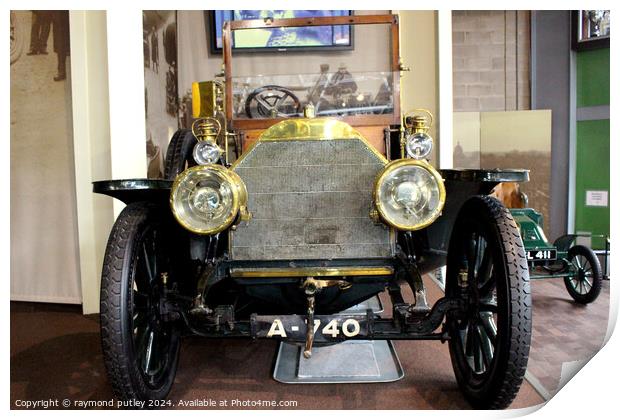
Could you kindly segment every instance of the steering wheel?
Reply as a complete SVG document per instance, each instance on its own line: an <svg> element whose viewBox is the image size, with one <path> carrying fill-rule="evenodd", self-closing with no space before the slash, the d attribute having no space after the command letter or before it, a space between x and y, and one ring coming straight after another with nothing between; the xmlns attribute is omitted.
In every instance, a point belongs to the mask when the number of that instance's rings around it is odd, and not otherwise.
<svg viewBox="0 0 620 420"><path fill-rule="evenodd" d="M301 104L297 96L288 89L284 87L276 85L267 85L256 89L248 95L245 104L245 111L248 118L261 118L290 117L300 115L302 110Z"/></svg>

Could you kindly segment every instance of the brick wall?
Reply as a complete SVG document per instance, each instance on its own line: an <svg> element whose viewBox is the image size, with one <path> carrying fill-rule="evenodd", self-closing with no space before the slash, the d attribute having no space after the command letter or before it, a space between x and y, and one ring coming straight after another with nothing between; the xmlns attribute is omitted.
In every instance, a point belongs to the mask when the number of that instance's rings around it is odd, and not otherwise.
<svg viewBox="0 0 620 420"><path fill-rule="evenodd" d="M453 87L454 111L497 111L530 109L530 11L454 11L452 16L453 44Z"/></svg>

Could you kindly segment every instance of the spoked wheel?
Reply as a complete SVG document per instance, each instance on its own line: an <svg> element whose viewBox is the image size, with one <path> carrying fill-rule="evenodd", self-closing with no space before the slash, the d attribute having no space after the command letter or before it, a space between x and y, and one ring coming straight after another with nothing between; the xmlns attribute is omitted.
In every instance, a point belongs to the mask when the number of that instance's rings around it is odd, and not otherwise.
<svg viewBox="0 0 620 420"><path fill-rule="evenodd" d="M569 267L569 276L564 277L564 282L568 292L577 303L586 304L593 302L599 296L602 286L602 272L599 260L596 255L590 248L580 245L576 245L569 249L568 255Z"/></svg>
<svg viewBox="0 0 620 420"><path fill-rule="evenodd" d="M122 400L152 400L165 398L171 388L176 372L178 359L180 336L175 324L162 316L161 306L164 302L164 288L173 281L173 274L170 270L169 255L166 249L167 240L155 207L146 203L134 203L127 206L119 216L111 232L106 251L102 276L100 321L104 362L116 396Z"/></svg>
<svg viewBox="0 0 620 420"><path fill-rule="evenodd" d="M297 96L290 90L281 86L273 85L268 85L255 89L247 98L245 104L245 111L248 118L268 118L289 117L298 116L302 110L301 104Z"/></svg>
<svg viewBox="0 0 620 420"><path fill-rule="evenodd" d="M179 129L173 136L168 146L166 154L164 172L164 179L173 180L182 172L189 167L197 165L193 158L193 149L197 142L197 140L190 129Z"/></svg>
<svg viewBox="0 0 620 420"><path fill-rule="evenodd" d="M455 222L450 242L447 260L446 293L447 297L462 298L466 303L464 311L448 313L447 324L450 336L450 354L456 378L460 388L473 407L481 409L505 409L513 400L521 385L527 365L531 336L531 323L532 317L528 265L519 231L509 211L496 199L485 196L477 196L468 200L463 206Z"/></svg>

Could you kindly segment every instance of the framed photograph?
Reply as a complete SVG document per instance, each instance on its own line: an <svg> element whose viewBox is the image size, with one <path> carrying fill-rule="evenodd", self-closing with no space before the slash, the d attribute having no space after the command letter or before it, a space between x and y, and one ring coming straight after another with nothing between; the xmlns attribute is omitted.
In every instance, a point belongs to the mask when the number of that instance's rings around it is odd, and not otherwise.
<svg viewBox="0 0 620 420"><path fill-rule="evenodd" d="M329 26L249 29L236 32L233 39L233 48L235 52L274 52L320 50L340 50L353 49L353 28L349 25ZM214 10L205 12L205 22L207 26L208 43L211 54L222 54L222 29L225 21L267 19L342 16L352 16L352 10Z"/></svg>
<svg viewBox="0 0 620 420"><path fill-rule="evenodd" d="M572 20L571 24L572 34L572 47L575 51L609 47L610 43L610 10L579 10L577 11L572 11Z"/></svg>

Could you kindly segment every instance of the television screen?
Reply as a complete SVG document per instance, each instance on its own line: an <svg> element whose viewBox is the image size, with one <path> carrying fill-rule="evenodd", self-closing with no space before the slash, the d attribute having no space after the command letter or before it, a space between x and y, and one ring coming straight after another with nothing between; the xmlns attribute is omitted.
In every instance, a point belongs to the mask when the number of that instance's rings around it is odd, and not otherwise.
<svg viewBox="0 0 620 420"><path fill-rule="evenodd" d="M297 27L235 30L233 33L233 49L238 50L274 50L279 51L291 49L315 49L332 48L347 49L352 48L352 34L350 25L335 25L331 26ZM347 16L351 15L351 10L217 10L211 12L211 46L213 52L221 52L222 46L222 29L225 21L238 20L250 20L270 18L276 19L310 17L335 16Z"/></svg>

